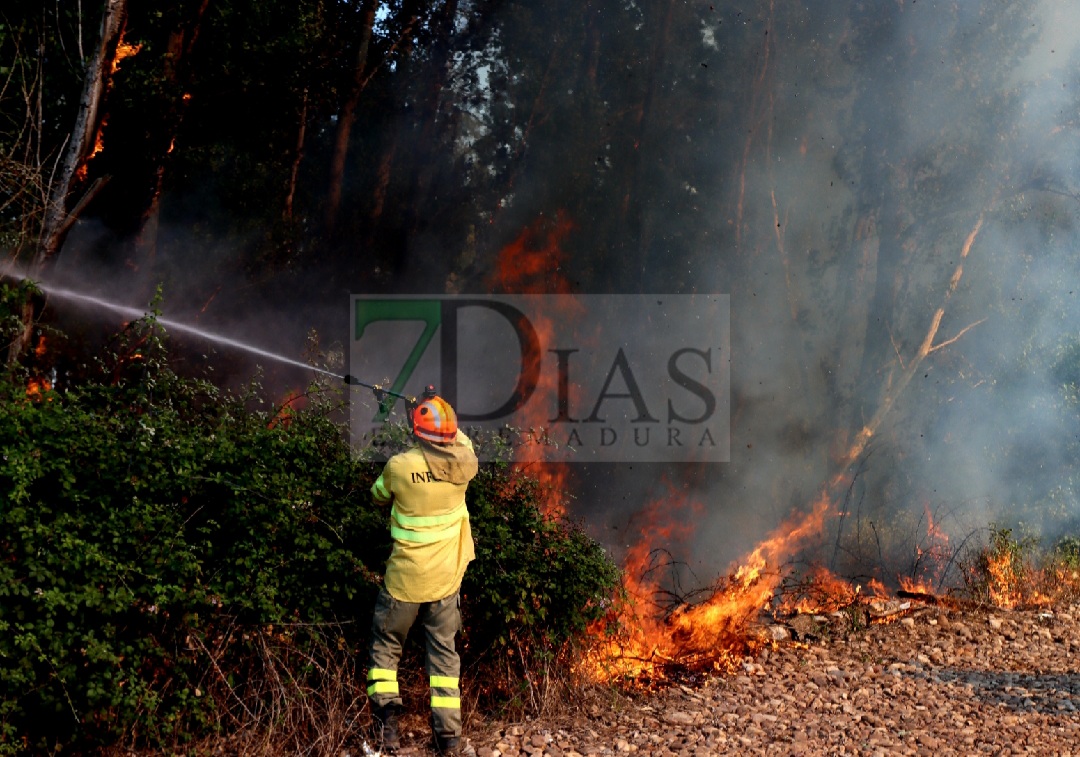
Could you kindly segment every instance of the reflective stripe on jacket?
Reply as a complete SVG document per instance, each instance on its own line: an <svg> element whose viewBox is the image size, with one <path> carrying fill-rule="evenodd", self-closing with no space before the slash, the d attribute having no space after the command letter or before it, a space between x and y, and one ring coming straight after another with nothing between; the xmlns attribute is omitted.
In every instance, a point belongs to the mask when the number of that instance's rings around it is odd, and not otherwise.
<svg viewBox="0 0 1080 757"><path fill-rule="evenodd" d="M393 546L385 574L385 588L396 599L409 602L427 602L441 600L457 591L467 566L475 554L465 495L467 484L456 484L434 478L420 449L414 448L392 457L371 489L374 499L381 503L392 502L390 524ZM459 432L457 443L472 447L471 440Z"/></svg>

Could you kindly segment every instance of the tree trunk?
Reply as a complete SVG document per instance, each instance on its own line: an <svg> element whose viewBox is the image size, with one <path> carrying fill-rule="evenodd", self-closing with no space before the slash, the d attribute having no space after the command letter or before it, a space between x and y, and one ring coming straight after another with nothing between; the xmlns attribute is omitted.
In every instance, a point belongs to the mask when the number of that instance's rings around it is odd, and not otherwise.
<svg viewBox="0 0 1080 757"><path fill-rule="evenodd" d="M308 106L308 91L305 87L302 94L301 107L298 122L297 137L291 169L287 193L284 201L283 218L290 221L293 216L293 207L300 166L304 152Z"/></svg>
<svg viewBox="0 0 1080 757"><path fill-rule="evenodd" d="M622 207L623 225L630 232L627 238L637 241L637 258L642 265L648 261L652 226L647 216L650 211L642 205L642 191L643 173L654 168L651 164L655 157L650 151L654 148L649 139L652 114L655 110L662 79L665 62L665 51L670 45L670 31L675 0L670 0L659 21L660 30L650 56L649 78L643 99L637 112L634 160L631 165ZM626 270L633 270L635 266L626 266Z"/></svg>
<svg viewBox="0 0 1080 757"><path fill-rule="evenodd" d="M153 185L149 202L142 216L139 233L135 243L135 258L143 269L152 267L156 254L160 214L160 202L165 178L166 164L172 151L189 103L189 97L185 91L190 80L191 70L188 60L199 34L202 19L209 4L209 0L202 0L192 20L186 27L173 31L169 40L169 54L165 59L164 78L173 101L165 110L166 114L155 151L160 156L153 177Z"/></svg>
<svg viewBox="0 0 1080 757"><path fill-rule="evenodd" d="M62 160L59 176L50 189L38 249L32 265L32 270L38 270L58 252L77 217L77 212L69 212L68 203L75 188L77 169L86 161L92 150L101 102L106 83L111 73L111 64L125 17L127 0L107 0L103 12L99 43L86 67L83 90L75 123ZM85 196L75 207L76 211L86 206ZM100 184L91 185L91 193Z"/></svg>
<svg viewBox="0 0 1080 757"><path fill-rule="evenodd" d="M15 366L25 346L31 339L34 320L34 304L32 298L28 296L21 304L20 318L22 325L21 329L8 346L7 364L10 369Z"/></svg>
<svg viewBox="0 0 1080 757"><path fill-rule="evenodd" d="M445 150L445 142L440 140L440 127L444 126L440 118L442 95L449 72L449 57L457 8L457 0L448 0L431 25L438 29L434 36L435 41L428 68L431 72L423 113L424 122L417 148L417 156L414 185L411 195L412 200L408 205L412 217L407 227L416 230L425 214L423 209L433 207L428 201L430 190L435 181L435 173L444 163L436 157Z"/></svg>
<svg viewBox="0 0 1080 757"><path fill-rule="evenodd" d="M325 220L327 233L332 233L336 226L341 199L345 167L352 127L355 120L355 111L366 82L365 75L374 21L379 0L365 0L362 15L362 30L354 70L352 86L340 112L331 161Z"/></svg>
<svg viewBox="0 0 1080 757"><path fill-rule="evenodd" d="M91 184L76 203L69 210L69 201L78 182L77 173L92 152L99 119L98 115L106 83L111 75L116 46L124 24L127 0L107 0L103 12L98 44L85 69L83 88L75 123L66 144L57 178L44 190L47 198L37 248L30 267L31 273L38 273L55 256L79 214L107 182L103 177ZM21 310L22 329L8 347L7 363L10 367L17 362L31 336L34 313L33 300L28 296Z"/></svg>

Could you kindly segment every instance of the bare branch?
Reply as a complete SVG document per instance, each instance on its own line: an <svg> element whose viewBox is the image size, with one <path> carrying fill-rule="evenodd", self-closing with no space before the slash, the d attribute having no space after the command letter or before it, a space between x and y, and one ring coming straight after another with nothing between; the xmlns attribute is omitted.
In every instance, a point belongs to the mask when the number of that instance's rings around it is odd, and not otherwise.
<svg viewBox="0 0 1080 757"><path fill-rule="evenodd" d="M954 343L964 336L963 335L973 328L986 321L986 317L969 325L956 334L955 336L939 344L932 347L929 351L931 353Z"/></svg>

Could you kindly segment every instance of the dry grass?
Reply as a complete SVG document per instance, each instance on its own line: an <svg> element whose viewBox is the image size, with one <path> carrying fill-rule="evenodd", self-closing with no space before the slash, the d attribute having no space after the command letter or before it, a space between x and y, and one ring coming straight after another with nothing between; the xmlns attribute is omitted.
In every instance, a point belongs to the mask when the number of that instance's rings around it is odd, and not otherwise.
<svg viewBox="0 0 1080 757"><path fill-rule="evenodd" d="M217 736L175 745L165 753L195 755L238 755L266 757L286 754L337 757L345 752L360 756L363 739L370 739L371 714L365 690L366 655L347 648L334 627L293 629L277 628L241 633L235 630L218 637L214 643L194 642L207 663L202 694L215 702ZM464 735L481 739L501 722L519 722L538 717L560 720L612 699L614 689L577 679L571 671L572 651L530 657L524 649L506 649L500 654L490 653L462 671ZM421 645L409 642L398 672L404 708L399 725L405 745L424 747L430 743L429 694ZM106 752L107 757L142 757L163 753L118 746ZM237 669L236 644L245 644L243 684L229 683L241 677L227 673ZM531 670L523 671L522 664L527 659L534 660Z"/></svg>
<svg viewBox="0 0 1080 757"><path fill-rule="evenodd" d="M165 753L196 755L243 755L247 756L310 755L314 757L337 757L347 748L358 746L368 732L370 717L362 676L358 675L357 662L334 627L289 629L277 627L240 633L234 630L217 638L212 644L192 640L208 663L200 693L214 701L216 716L215 730L222 735L174 745ZM228 657L238 642L245 644L243 684L230 683L239 677L225 672L236 667L236 657ZM104 754L110 757L145 755L162 753L115 746Z"/></svg>

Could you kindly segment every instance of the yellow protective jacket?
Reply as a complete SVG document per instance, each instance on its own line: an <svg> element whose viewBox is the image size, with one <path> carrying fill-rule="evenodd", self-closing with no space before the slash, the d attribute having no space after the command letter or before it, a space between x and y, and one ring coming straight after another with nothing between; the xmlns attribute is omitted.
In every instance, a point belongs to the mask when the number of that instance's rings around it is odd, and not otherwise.
<svg viewBox="0 0 1080 757"><path fill-rule="evenodd" d="M391 503L390 527L393 544L385 575L385 589L397 600L418 603L442 600L458 591L467 566L475 555L474 546L465 497L468 481L476 474L476 459L471 441L459 431L456 441L443 452L456 461L451 463L452 472L448 471L446 462L435 461L429 466L428 457L433 454L431 446L427 456L421 447L415 447L392 457L371 489L373 498L380 504ZM444 478L437 478L431 467L436 468Z"/></svg>

